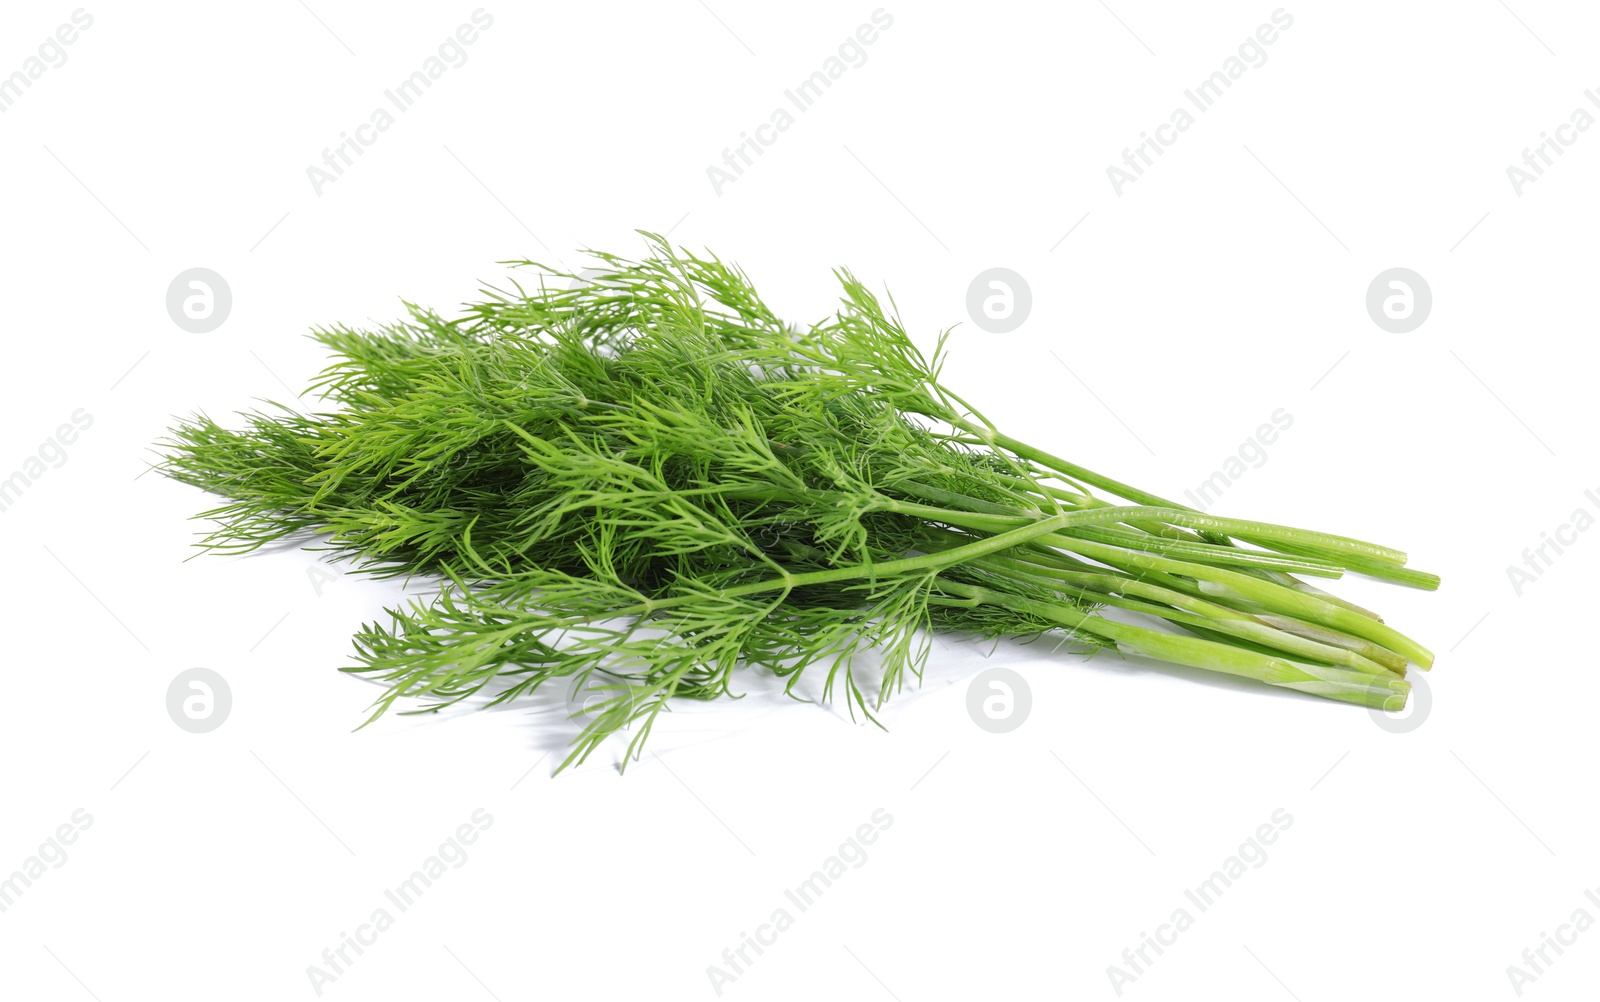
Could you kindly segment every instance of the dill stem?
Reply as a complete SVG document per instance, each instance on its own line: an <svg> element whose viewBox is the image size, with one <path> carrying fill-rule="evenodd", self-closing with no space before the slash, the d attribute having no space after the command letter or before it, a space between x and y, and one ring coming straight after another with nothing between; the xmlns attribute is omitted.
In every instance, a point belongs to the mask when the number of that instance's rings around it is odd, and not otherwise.
<svg viewBox="0 0 1600 1002"><path fill-rule="evenodd" d="M962 419L951 419L952 425L992 446L1002 448L1055 472L1105 490L1129 501L1190 512L1194 510L1087 469L987 427ZM1437 589L1440 582L1436 574L1404 568L1406 558L1404 552L1385 547L1362 543L1372 551L1366 554L1350 553L1345 568L1373 577L1429 590ZM1247 527L1238 532L1205 528L1200 531L1210 542L1227 544L1230 537L1300 555L1315 555L1321 547L1316 543L1280 539Z"/></svg>
<svg viewBox="0 0 1600 1002"><path fill-rule="evenodd" d="M1317 555L1310 550L1303 556L1248 550L1208 543L1200 536L1157 521L1130 518L1124 521L1126 529L1111 525L1100 527L1083 526L1073 530L1074 534L1096 541L1218 565L1336 578L1343 574L1342 559ZM897 489L944 506L954 505L961 511L1007 518L1020 522L1041 517L1042 511L1014 507L912 482L895 484ZM1108 502L1090 498L1095 503L1083 505L1075 510L1117 507Z"/></svg>
<svg viewBox="0 0 1600 1002"><path fill-rule="evenodd" d="M1263 578L1225 568L1174 559L1083 539L1054 531L1036 538L1040 543L1074 552L1115 566L1165 572L1212 584L1206 591L1214 597L1233 597L1253 602L1275 612L1303 619L1371 641L1411 660L1426 670L1432 666L1433 656L1429 650L1393 628L1347 608ZM1037 525L1067 516L1080 516L1071 523L1076 526L1182 513L1148 505L1077 510L1046 518ZM1013 522L1008 516L975 515L900 502L897 510L986 532ZM1235 524L1237 520L1199 516L1214 527ZM1266 526L1291 533L1297 531L1284 527Z"/></svg>
<svg viewBox="0 0 1600 1002"><path fill-rule="evenodd" d="M1134 579L1115 575L1054 569L1006 556L998 555L973 560L970 565L992 571L1002 577L1049 587L1076 598L1139 612L1186 626L1196 626L1249 641L1289 654L1343 667L1360 673L1390 677L1404 674L1348 648L1327 644L1272 626L1250 614Z"/></svg>
<svg viewBox="0 0 1600 1002"><path fill-rule="evenodd" d="M1174 663L1250 678L1320 696L1386 710L1403 709L1410 686L1404 680L1294 662L1241 647L1235 647L1200 638L1171 634L1123 623L1070 607L958 582L940 582L940 589L956 597L999 606L1052 621L1108 639L1123 653L1147 656Z"/></svg>
<svg viewBox="0 0 1600 1002"><path fill-rule="evenodd" d="M1208 515L1169 505L1142 505L1076 509L1081 512L1117 513L1117 517L1101 517L1082 524L1109 524L1132 521L1157 521L1176 526L1222 534L1254 537L1251 541L1264 540L1263 545L1296 545L1338 555L1331 558L1336 562L1352 559L1368 562L1403 564L1406 556L1402 552L1351 538L1269 523ZM1026 514L986 514L991 528L1012 524L1030 519ZM917 505L906 512L934 518L949 510Z"/></svg>
<svg viewBox="0 0 1600 1002"><path fill-rule="evenodd" d="M1404 672L1408 658L1377 643L1325 625L1312 623L1297 617L1276 612L1257 602L1207 590L1200 581L1142 567L1135 578L1124 567L1107 570L1081 562L1042 542L1035 542L1014 555L1020 559L1070 570L1104 573L1157 586L1249 614L1277 629L1323 643L1353 651L1396 672ZM1382 622L1359 607L1345 606L1355 613ZM1302 591L1306 589L1283 585L1289 591ZM1307 593L1332 601L1314 590ZM1289 578L1293 585L1302 584Z"/></svg>
<svg viewBox="0 0 1600 1002"><path fill-rule="evenodd" d="M1202 591L1211 597L1240 599L1258 604L1268 610L1331 628L1374 643L1405 657L1425 670L1431 667L1434 657L1429 650L1393 628L1348 609L1325 601L1311 594L1244 573L1147 554L1133 552L1054 533L1040 538L1041 542L1120 566L1160 571L1197 579Z"/></svg>
<svg viewBox="0 0 1600 1002"><path fill-rule="evenodd" d="M1156 495L1097 473L1045 452L995 430L960 418L954 418L951 424L993 446L997 446L1068 477L1110 492L1126 500L1155 507L1179 509L1186 507Z"/></svg>

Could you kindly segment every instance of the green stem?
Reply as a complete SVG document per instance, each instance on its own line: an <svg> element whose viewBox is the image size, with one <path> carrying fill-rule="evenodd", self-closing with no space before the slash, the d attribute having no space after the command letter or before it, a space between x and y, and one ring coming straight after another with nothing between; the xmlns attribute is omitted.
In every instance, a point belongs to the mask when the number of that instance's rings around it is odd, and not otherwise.
<svg viewBox="0 0 1600 1002"><path fill-rule="evenodd" d="M1113 525L1096 528L1086 526L1073 530L1074 534L1098 541L1217 565L1298 573L1333 578L1342 576L1341 560L1320 556L1288 556L1207 543L1199 536L1156 521L1133 519L1124 523L1132 528L1119 528ZM954 505L960 511L1009 519L1016 523L1038 519L1043 514L1038 508L1026 509L965 495L957 492L908 481L895 484L896 489L941 505ZM1083 508L1108 508L1117 506L1091 498ZM925 517L934 517L932 508L920 508L915 511Z"/></svg>
<svg viewBox="0 0 1600 1002"><path fill-rule="evenodd" d="M1122 498L1139 504L1165 508L1181 508L1185 507L1161 497L1120 482L1028 445L983 425L976 424L968 420L957 418L951 421L953 425L993 446L1003 448L1022 458L1032 461L1064 475L1110 492Z"/></svg>
<svg viewBox="0 0 1600 1002"><path fill-rule="evenodd" d="M1296 557L1201 542L1197 543L1168 539L1114 526L1106 527L1083 527L1072 531L1072 535L1129 549L1155 553L1206 564L1243 569L1297 573L1327 578L1340 578L1344 570L1337 561L1318 557Z"/></svg>
<svg viewBox="0 0 1600 1002"><path fill-rule="evenodd" d="M991 428L959 418L951 421L953 425L991 445L999 447L1054 471L1111 492L1124 499L1148 505L1194 511L1187 507L1097 473L1002 434ZM1406 562L1402 552L1382 547L1373 547L1384 554L1370 554L1369 559L1345 564L1346 568L1370 576L1430 590L1438 589L1440 579L1431 573L1398 568ZM1290 549L1295 543L1249 532L1236 535L1239 539L1302 555L1328 555ZM1235 533L1202 529L1202 534L1211 542L1225 545Z"/></svg>
<svg viewBox="0 0 1600 1002"><path fill-rule="evenodd" d="M1350 650L1397 673L1405 672L1407 658L1369 640L1273 611L1260 603L1207 592L1198 581L1147 568L1139 568L1135 577L1124 566L1108 572L1097 566L1083 563L1039 541L1017 551L1017 558L1052 567L1084 572L1113 574L1117 577L1156 586L1248 614L1276 629L1328 645ZM1342 604L1356 614L1383 621L1352 604Z"/></svg>
<svg viewBox="0 0 1600 1002"><path fill-rule="evenodd" d="M1374 611L1342 598L1309 583L1298 580L1288 573L1279 573L1267 571L1263 575L1266 579L1294 589L1307 592L1334 604L1339 605L1379 622L1384 622L1383 616Z"/></svg>
<svg viewBox="0 0 1600 1002"><path fill-rule="evenodd" d="M1051 569L998 555L973 560L970 565L992 570L998 574L1057 589L1064 588L1074 598L1102 602L1188 626L1204 627L1229 636L1248 640L1280 652L1344 667L1357 672L1388 677L1403 673L1403 668L1398 672L1353 650L1324 643L1280 629L1246 613L1133 579L1109 575Z"/></svg>
<svg viewBox="0 0 1600 1002"><path fill-rule="evenodd" d="M1085 509L1076 510L1076 514L1097 516L1074 525L1112 524L1134 520L1150 520L1192 529L1207 530L1233 535L1248 534L1259 539L1285 543L1299 543L1334 555L1334 561L1342 561L1345 556L1403 565L1405 556L1402 552L1351 538L1268 523L1206 515L1175 507L1143 505ZM954 511L915 503L890 501L888 510L999 532L1036 516L987 514ZM956 522L947 516L961 517L963 522Z"/></svg>
<svg viewBox="0 0 1600 1002"><path fill-rule="evenodd" d="M1268 610L1335 629L1372 642L1404 656L1425 670L1431 667L1434 657L1429 650L1391 627L1309 594L1240 572L1119 549L1056 533L1039 537L1040 542L1104 561L1114 566L1131 567L1194 578L1203 583L1200 588L1211 598L1229 598L1256 603Z"/></svg>
<svg viewBox="0 0 1600 1002"><path fill-rule="evenodd" d="M1099 510L1090 512L1064 512L1042 519L1035 523L942 551L877 563L867 563L796 574L785 571L775 577L720 589L719 596L729 598L851 580L886 578L909 573L935 571L982 556L1024 544L1058 530L1069 528L1081 522L1108 517L1113 521L1119 520L1115 510L1108 515ZM651 600L588 617L577 617L548 625L554 627L592 622L603 619L645 615L702 600L704 595L692 594ZM513 627L503 632L509 636L522 627Z"/></svg>
<svg viewBox="0 0 1600 1002"><path fill-rule="evenodd" d="M1410 685L1402 679L1390 679L1334 668L1297 663L1242 648L1121 623L1062 605L1049 603L963 583L940 580L940 589L955 596L1011 609L1109 640L1123 653L1142 655L1173 663L1245 677L1329 698L1387 710L1403 709Z"/></svg>
<svg viewBox="0 0 1600 1002"><path fill-rule="evenodd" d="M1371 560L1358 556L1342 556L1338 558L1347 570L1375 578L1427 590L1437 590L1440 584L1439 575L1376 560ZM1247 534L1241 534L1238 538L1244 541L1270 546L1286 554L1305 556L1329 555L1313 547L1297 545L1293 543L1269 544Z"/></svg>

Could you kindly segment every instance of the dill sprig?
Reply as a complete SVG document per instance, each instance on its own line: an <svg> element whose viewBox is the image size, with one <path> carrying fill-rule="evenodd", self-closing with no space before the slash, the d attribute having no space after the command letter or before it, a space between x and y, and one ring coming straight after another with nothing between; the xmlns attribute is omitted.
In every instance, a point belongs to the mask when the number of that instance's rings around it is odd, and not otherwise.
<svg viewBox="0 0 1600 1002"><path fill-rule="evenodd" d="M524 260L538 280L489 288L455 320L409 304L406 320L370 331L335 326L313 332L335 358L312 385L329 409L307 415L279 406L246 414L238 431L196 415L163 440L162 472L221 498L201 547L236 554L290 538L326 549L366 573L427 578L439 587L357 632L355 671L385 684L371 720L400 702L424 713L467 700L504 704L559 678L604 694L587 706L565 767L626 729L636 759L658 714L675 699L734 696L736 670L753 665L784 678L790 691L808 668L825 672L823 691L871 720L890 694L921 674L935 629L993 637L1055 635L1082 652L1108 649L1236 675L1384 710L1405 705L1407 663L1429 668L1433 655L1371 613L1300 580L1353 572L1432 589L1438 578L1405 567L1404 553L1342 536L1198 513L1007 437L942 382L944 336L930 359L918 350L889 307L847 271L836 272L843 294L834 314L802 328L775 316L742 270L645 233L650 252L638 261L600 252L584 278Z"/></svg>

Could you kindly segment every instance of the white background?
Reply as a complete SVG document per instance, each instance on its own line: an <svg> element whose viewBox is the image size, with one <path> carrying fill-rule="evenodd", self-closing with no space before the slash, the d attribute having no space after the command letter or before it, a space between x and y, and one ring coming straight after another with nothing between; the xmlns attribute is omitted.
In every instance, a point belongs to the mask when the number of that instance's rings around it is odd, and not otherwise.
<svg viewBox="0 0 1600 1002"><path fill-rule="evenodd" d="M705 172L872 16L873 3L493 4L493 27L340 178L317 194L305 173L472 14L474 4L275 2L90 6L94 24L1 117L0 281L7 310L0 477L22 466L78 407L94 424L0 519L7 594L0 874L19 866L79 807L94 823L0 918L0 973L8 999L315 999L307 972L479 807L494 821L453 869L322 992L337 999L717 998L707 973L880 807L893 825L722 994L747 999L1117 998L1107 972L1280 807L1294 820L1251 870L1122 993L1154 999L1516 998L1507 970L1600 888L1592 765L1600 689L1590 638L1600 533L1586 533L1518 596L1505 571L1600 493L1594 450L1593 242L1600 129L1586 132L1519 196L1505 170L1581 106L1595 77L1596 12L1550 1L1288 6L1294 24L1144 176L1117 195L1105 172L1272 16L1270 3L888 5L894 24L740 179L716 193ZM1196 488L1278 407L1295 422L1214 509L1395 544L1446 582L1434 595L1354 578L1334 585L1437 650L1428 716L1393 734L1362 709L1188 672L1016 646L940 646L922 687L889 704L886 733L830 708L788 702L754 671L743 702L688 706L659 722L650 754L619 776L620 744L551 779L572 729L560 704L357 725L376 690L343 674L352 630L399 599L399 585L347 577L302 551L188 560L206 497L143 471L171 418L202 409L220 418L303 386L323 362L309 327L396 318L403 298L449 311L521 256L582 266L580 247L639 251L638 227L740 262L780 312L806 322L831 309L834 265L891 290L919 340L951 326L949 382L1009 432L1161 494ZM993 664L1022 672L1033 692L1032 716L1009 735L986 734L964 709L970 679ZM989 335L966 319L967 284L996 265L1027 278L1034 310L1017 332ZM1401 265L1431 284L1433 314L1410 334L1384 333L1363 306L1373 276ZM200 665L228 679L232 715L209 735L180 731L164 709L169 681ZM226 277L233 313L208 335L178 329L163 302L174 275L200 265ZM20 68L74 8L30 1L0 13L0 75ZM1523 992L1544 999L1578 999L1600 979L1600 932L1588 931Z"/></svg>

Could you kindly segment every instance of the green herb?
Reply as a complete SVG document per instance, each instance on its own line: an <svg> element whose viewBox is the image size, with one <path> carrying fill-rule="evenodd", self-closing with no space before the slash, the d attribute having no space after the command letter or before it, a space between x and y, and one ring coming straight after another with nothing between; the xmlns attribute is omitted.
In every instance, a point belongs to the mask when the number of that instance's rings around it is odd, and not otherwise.
<svg viewBox="0 0 1600 1002"><path fill-rule="evenodd" d="M372 718L402 699L423 698L423 713L471 698L502 704L557 678L600 691L563 768L626 727L636 758L658 713L674 699L733 696L740 667L759 665L794 684L812 666L866 718L926 663L933 629L989 637L1055 635L1082 652L1107 649L1230 674L1388 711L1406 704L1405 664L1430 667L1433 655L1371 613L1301 581L1350 571L1431 589L1439 579L1408 568L1400 551L1326 533L1201 514L1005 436L941 381L943 338L931 361L916 349L891 310L846 271L838 311L804 330L787 324L766 308L744 272L647 234L652 253L637 262L601 252L587 279L545 268L536 287L490 288L455 321L412 306L408 320L369 332L334 326L315 334L338 358L312 385L331 409L308 415L275 405L231 431L200 415L172 431L160 469L226 500L201 516L217 523L201 546L234 554L286 539L312 539L368 573L435 579L439 594L394 610L356 635L356 671L386 683Z"/></svg>

